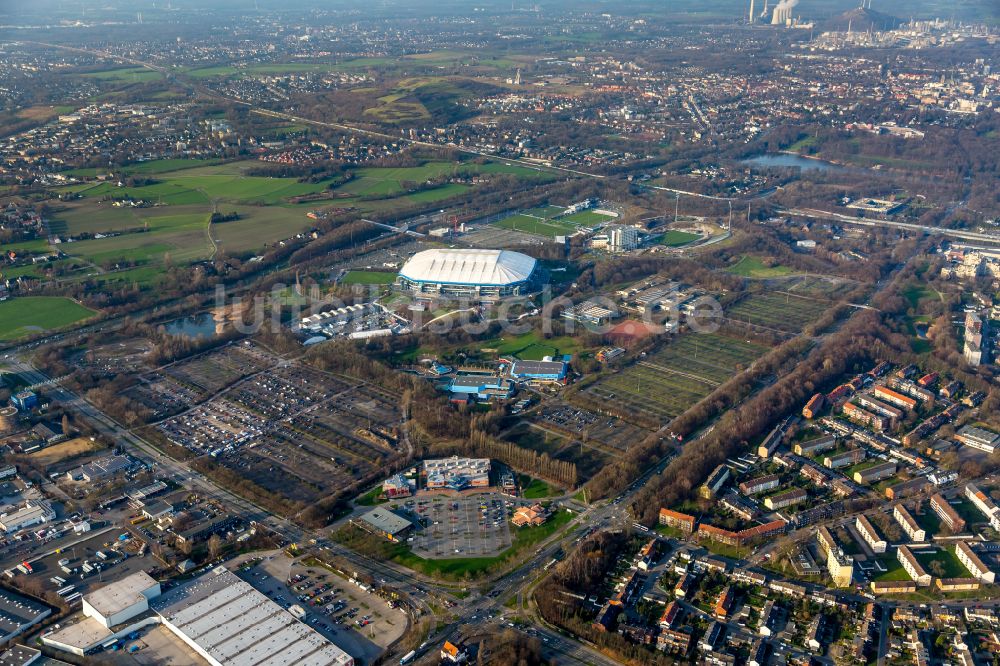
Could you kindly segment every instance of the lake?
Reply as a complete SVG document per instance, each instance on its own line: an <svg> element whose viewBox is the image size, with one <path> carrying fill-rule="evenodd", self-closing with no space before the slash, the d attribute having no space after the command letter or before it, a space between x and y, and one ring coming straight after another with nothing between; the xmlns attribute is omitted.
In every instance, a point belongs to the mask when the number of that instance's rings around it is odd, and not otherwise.
<svg viewBox="0 0 1000 666"><path fill-rule="evenodd" d="M798 168L804 171L810 170L832 172L841 172L852 171L849 168L819 159L806 158L798 155L783 153L769 153L742 160L742 164L747 164L764 167Z"/></svg>

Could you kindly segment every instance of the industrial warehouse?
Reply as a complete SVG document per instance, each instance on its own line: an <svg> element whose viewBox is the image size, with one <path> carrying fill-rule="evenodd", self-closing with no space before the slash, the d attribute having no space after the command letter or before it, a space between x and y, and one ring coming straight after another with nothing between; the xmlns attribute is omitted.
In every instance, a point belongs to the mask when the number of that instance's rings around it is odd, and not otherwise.
<svg viewBox="0 0 1000 666"><path fill-rule="evenodd" d="M90 654L108 644L151 626L161 624L213 666L264 663L288 666L353 666L353 658L320 634L224 567L217 567L209 572L164 593L156 580L142 571L83 596L83 619L42 636L43 644L81 656Z"/></svg>
<svg viewBox="0 0 1000 666"><path fill-rule="evenodd" d="M404 264L395 283L398 289L423 295L493 300L501 297L522 295L532 292L539 281L539 269L535 259L517 252L501 250L471 249L433 249L418 252Z"/></svg>

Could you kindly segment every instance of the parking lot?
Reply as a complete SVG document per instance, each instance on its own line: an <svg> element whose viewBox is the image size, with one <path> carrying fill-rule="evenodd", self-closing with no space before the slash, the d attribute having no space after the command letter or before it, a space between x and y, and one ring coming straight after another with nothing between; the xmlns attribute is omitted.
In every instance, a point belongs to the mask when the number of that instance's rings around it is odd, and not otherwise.
<svg viewBox="0 0 1000 666"><path fill-rule="evenodd" d="M76 589L71 591L84 593L142 570L148 571L157 567L158 563L147 550L141 558L135 552L140 544L132 539L120 542L117 536L129 533L119 527L97 533L89 539L81 540L32 562L32 577L41 582L45 590L55 591L73 585ZM52 582L54 576L65 580L65 584ZM83 569L84 562L93 570L88 572ZM74 573L68 574L63 570L64 566ZM98 552L104 553L105 559L98 556Z"/></svg>
<svg viewBox="0 0 1000 666"><path fill-rule="evenodd" d="M237 571L238 575L285 608L297 604L307 611L305 622L364 664L371 663L391 644L403 635L407 627L407 616L399 610L390 608L386 601L320 566L307 566L280 553L274 553L248 568Z"/></svg>
<svg viewBox="0 0 1000 666"><path fill-rule="evenodd" d="M414 533L411 544L413 552L422 557L435 559L495 556L510 547L512 542L509 527L509 516L515 504L511 498L499 493L487 493L454 498L433 496L413 499L408 508L427 520L427 527Z"/></svg>

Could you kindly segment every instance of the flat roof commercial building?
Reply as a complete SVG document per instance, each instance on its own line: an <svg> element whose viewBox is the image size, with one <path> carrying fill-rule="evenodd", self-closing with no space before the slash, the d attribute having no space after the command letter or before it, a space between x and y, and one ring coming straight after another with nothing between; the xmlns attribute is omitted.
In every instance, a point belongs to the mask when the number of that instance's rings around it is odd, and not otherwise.
<svg viewBox="0 0 1000 666"><path fill-rule="evenodd" d="M561 316L562 318L596 326L604 325L610 322L615 318L619 316L617 310L606 307L598 303L591 301L584 302L562 311Z"/></svg>
<svg viewBox="0 0 1000 666"><path fill-rule="evenodd" d="M43 657L39 650L23 645L14 645L0 654L0 666L29 666L37 662Z"/></svg>
<svg viewBox="0 0 1000 666"><path fill-rule="evenodd" d="M261 664L272 666L353 666L354 660L350 655L307 625L298 620L267 597L224 567L218 567L208 573L169 591L150 604L163 624L213 666L250 666Z"/></svg>
<svg viewBox="0 0 1000 666"><path fill-rule="evenodd" d="M22 529L56 519L56 514L50 503L45 500L29 500L23 507L11 513L0 515L0 529L8 533L12 533Z"/></svg>
<svg viewBox="0 0 1000 666"><path fill-rule="evenodd" d="M365 530L386 538L391 541L398 541L414 526L410 521L391 511L380 506L360 516L356 523Z"/></svg>
<svg viewBox="0 0 1000 666"><path fill-rule="evenodd" d="M424 460L424 471L426 478L426 484L428 489L445 489L460 490L470 487L489 487L489 476L492 462L487 458L461 458L456 455L449 458Z"/></svg>
<svg viewBox="0 0 1000 666"><path fill-rule="evenodd" d="M52 609L45 605L27 597L5 589L0 589L0 642L6 642L21 634L47 617L52 614Z"/></svg>
<svg viewBox="0 0 1000 666"><path fill-rule="evenodd" d="M515 360L510 367L509 374L513 379L528 381L534 383L566 383L568 364L563 361L535 361Z"/></svg>
<svg viewBox="0 0 1000 666"><path fill-rule="evenodd" d="M117 626L149 610L149 601L159 596L161 592L159 583L142 570L121 580L107 585L89 594L83 596L82 603L84 616L95 619L106 628Z"/></svg>
<svg viewBox="0 0 1000 666"><path fill-rule="evenodd" d="M1000 435L985 429L967 425L959 430L955 435L954 439L963 445L990 453L994 453L1000 441Z"/></svg>
<svg viewBox="0 0 1000 666"><path fill-rule="evenodd" d="M512 397L515 392L515 386L509 379L495 375L458 375L452 379L448 385L448 391L454 394L471 395L481 400L499 399L504 400Z"/></svg>
<svg viewBox="0 0 1000 666"><path fill-rule="evenodd" d="M116 474L129 471L137 467L138 463L126 455L111 455L91 462L67 473L68 480L75 481L91 482L108 478Z"/></svg>

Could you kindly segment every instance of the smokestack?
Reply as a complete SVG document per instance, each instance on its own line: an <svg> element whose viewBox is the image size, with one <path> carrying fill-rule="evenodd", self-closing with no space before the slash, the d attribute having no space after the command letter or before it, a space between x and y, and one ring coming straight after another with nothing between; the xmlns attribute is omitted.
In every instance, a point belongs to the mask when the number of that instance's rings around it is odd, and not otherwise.
<svg viewBox="0 0 1000 666"><path fill-rule="evenodd" d="M755 21L755 0L750 0L749 17L749 23L754 25Z"/></svg>

